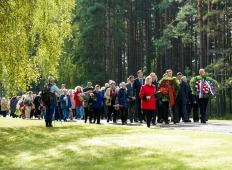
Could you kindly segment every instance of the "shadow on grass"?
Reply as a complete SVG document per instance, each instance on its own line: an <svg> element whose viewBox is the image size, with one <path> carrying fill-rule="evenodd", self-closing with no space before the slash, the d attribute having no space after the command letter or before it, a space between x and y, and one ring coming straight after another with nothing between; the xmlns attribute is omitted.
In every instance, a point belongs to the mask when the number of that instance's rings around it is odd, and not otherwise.
<svg viewBox="0 0 232 170"><path fill-rule="evenodd" d="M177 159L173 159L175 155L165 155L158 152L156 153L146 148L138 147L125 147L123 146L105 142L100 140L99 144L98 142L93 140L94 145L89 144L85 144L86 140L91 140L95 137L99 138L102 136L109 138L109 141L115 137L125 134L130 134L131 129L124 127L123 128L100 126L95 125L91 126L74 126L54 128L31 127L11 128L1 128L1 132L0 140L4 142L0 146L0 169L79 169L125 169L150 169L167 167L169 169L178 169L180 168L189 169L187 165Z"/></svg>

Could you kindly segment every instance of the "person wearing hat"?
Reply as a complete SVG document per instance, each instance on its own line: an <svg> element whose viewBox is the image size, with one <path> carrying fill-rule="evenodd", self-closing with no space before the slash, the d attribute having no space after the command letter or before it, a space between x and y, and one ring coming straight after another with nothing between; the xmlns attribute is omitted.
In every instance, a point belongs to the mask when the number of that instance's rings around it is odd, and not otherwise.
<svg viewBox="0 0 232 170"><path fill-rule="evenodd" d="M111 119L111 116L112 112L114 116L113 119L113 123L116 123L117 119L117 110L114 109L116 108L112 107L116 104L117 100L118 88L116 88L116 83L114 81L110 81L110 88L107 89L104 96L106 99L106 105L108 108L108 116L107 121L108 123Z"/></svg>
<svg viewBox="0 0 232 170"><path fill-rule="evenodd" d="M56 93L59 93L60 91L60 90L55 84L55 79L51 76L49 76L48 79L48 83L44 88L43 92L41 94L42 97L41 98L43 101L44 105L46 108L46 112L45 119L46 127L53 127L52 124L52 120L56 106Z"/></svg>
<svg viewBox="0 0 232 170"><path fill-rule="evenodd" d="M84 102L83 106L85 114L84 119L86 120L83 122L87 123L87 119L89 118L89 123L92 123L93 115L93 113L92 102L90 94L91 95L93 91L93 88L88 88L88 91L84 92Z"/></svg>
<svg viewBox="0 0 232 170"><path fill-rule="evenodd" d="M129 96L127 92L126 84L127 83L123 82L121 83L120 84L120 88L118 94L118 102L120 110L121 115L122 125L123 125L127 124L128 112L128 101L129 99L132 100L132 97Z"/></svg>

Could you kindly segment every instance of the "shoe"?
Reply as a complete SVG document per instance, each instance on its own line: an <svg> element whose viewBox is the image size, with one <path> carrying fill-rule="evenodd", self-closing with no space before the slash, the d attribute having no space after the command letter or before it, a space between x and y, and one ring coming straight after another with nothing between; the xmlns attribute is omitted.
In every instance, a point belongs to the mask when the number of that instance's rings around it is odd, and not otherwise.
<svg viewBox="0 0 232 170"><path fill-rule="evenodd" d="M169 124L169 121L168 121L166 122L165 123L165 124Z"/></svg>
<svg viewBox="0 0 232 170"><path fill-rule="evenodd" d="M122 124L123 125L125 125L124 121Z"/></svg>
<svg viewBox="0 0 232 170"><path fill-rule="evenodd" d="M198 120L194 120L195 123L198 123L200 121Z"/></svg>
<svg viewBox="0 0 232 170"><path fill-rule="evenodd" d="M205 120L201 120L201 123L205 124L207 122Z"/></svg>
<svg viewBox="0 0 232 170"><path fill-rule="evenodd" d="M140 123L143 123L143 121L140 121Z"/></svg>
<svg viewBox="0 0 232 170"><path fill-rule="evenodd" d="M115 121L112 122L115 124L117 124L117 122Z"/></svg>
<svg viewBox="0 0 232 170"><path fill-rule="evenodd" d="M133 122L138 123L138 121L136 120Z"/></svg>
<svg viewBox="0 0 232 170"><path fill-rule="evenodd" d="M191 121L192 120L188 120L186 121L190 123Z"/></svg>
<svg viewBox="0 0 232 170"><path fill-rule="evenodd" d="M153 126L157 125L155 124L157 123L152 123Z"/></svg>

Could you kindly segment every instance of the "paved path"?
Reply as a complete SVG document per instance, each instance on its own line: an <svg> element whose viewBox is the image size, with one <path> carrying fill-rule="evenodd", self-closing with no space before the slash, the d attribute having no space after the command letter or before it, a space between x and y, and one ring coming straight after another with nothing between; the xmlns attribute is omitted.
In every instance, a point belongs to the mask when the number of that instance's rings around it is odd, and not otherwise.
<svg viewBox="0 0 232 170"><path fill-rule="evenodd" d="M154 128L160 128L176 130L186 130L199 131L214 132L218 133L231 134L232 136L232 122L217 122L213 121L213 122L208 121L206 124L196 123L186 123L182 122L178 124L176 124L170 123L169 125L161 124L158 123L155 127L151 125L152 130ZM133 124L128 123L126 126L142 127L146 127L146 124L144 123L131 123ZM107 123L106 120L101 120L101 124L108 124L113 125L113 123ZM84 123L83 120L79 120L76 122L80 123ZM121 125L120 121L120 119L116 125Z"/></svg>

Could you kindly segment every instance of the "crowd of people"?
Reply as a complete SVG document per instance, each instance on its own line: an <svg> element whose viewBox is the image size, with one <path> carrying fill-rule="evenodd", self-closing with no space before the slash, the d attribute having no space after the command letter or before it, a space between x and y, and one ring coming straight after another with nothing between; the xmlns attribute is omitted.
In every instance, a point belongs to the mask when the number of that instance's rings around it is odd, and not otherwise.
<svg viewBox="0 0 232 170"><path fill-rule="evenodd" d="M182 121L186 123L191 122L190 118L192 113L193 122L197 122L206 123L207 119L206 112L208 98L200 97L200 94L194 94L186 77L179 71L174 78L172 70L167 70L162 79L159 82L157 76L153 71L149 76L144 77L143 72L139 70L136 78L132 75L127 78L127 83L122 82L117 86L116 81L110 80L101 88L99 84L94 86L90 81L85 88L78 86L74 89L67 89L63 83L60 89L56 86L54 78L49 76L47 85L45 90L41 88L41 92L37 95L30 91L26 94L22 96L14 96L8 100L3 97L0 105L1 115L4 117L9 116L13 118L17 118L30 119L34 118L41 119L45 119L46 127L52 127L52 120L61 121L67 121L74 120L100 124L104 118L108 123L112 121L115 125L120 118L122 125L126 125L128 123L140 123L147 122L147 128L158 123L163 124L178 123ZM204 82L205 73L205 69L201 69L198 71ZM200 111L200 118L199 115L199 109Z"/></svg>

